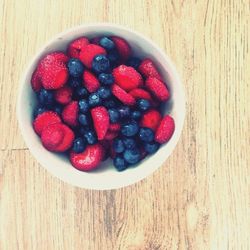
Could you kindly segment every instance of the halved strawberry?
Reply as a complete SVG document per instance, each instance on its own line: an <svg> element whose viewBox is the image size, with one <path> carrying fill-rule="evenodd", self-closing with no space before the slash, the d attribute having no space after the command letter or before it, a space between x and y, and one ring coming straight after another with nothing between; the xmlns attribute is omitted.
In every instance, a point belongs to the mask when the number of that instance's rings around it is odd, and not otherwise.
<svg viewBox="0 0 250 250"><path fill-rule="evenodd" d="M137 88L132 90L128 93L131 95L137 100L140 99L145 99L151 102L152 103L154 102L149 92L145 90L140 88Z"/></svg>
<svg viewBox="0 0 250 250"><path fill-rule="evenodd" d="M108 130L111 131L115 132L120 130L121 126L120 123L110 123Z"/></svg>
<svg viewBox="0 0 250 250"><path fill-rule="evenodd" d="M106 108L102 106L98 106L100 107L96 107L91 110L91 115L93 120L94 126L98 139L99 140L105 139L104 138L108 130L110 124L109 115L109 114Z"/></svg>
<svg viewBox="0 0 250 250"><path fill-rule="evenodd" d="M138 69L143 76L147 78L150 77L154 77L160 80L161 81L163 81L161 76L152 60L147 58L148 59L144 59L141 63Z"/></svg>
<svg viewBox="0 0 250 250"><path fill-rule="evenodd" d="M97 168L98 166L101 162L104 154L104 150L102 146L98 143L94 145L88 145L84 152L80 153L76 153L72 151L70 154L70 160L73 166L77 169L83 171L89 171Z"/></svg>
<svg viewBox="0 0 250 250"><path fill-rule="evenodd" d="M73 101L71 102L65 106L62 112L62 118L65 123L72 127L76 127L78 124L78 116L79 108L78 103L77 101Z"/></svg>
<svg viewBox="0 0 250 250"><path fill-rule="evenodd" d="M61 119L57 113L52 111L47 111L40 114L39 114L33 122L33 127L35 131L38 135L42 135L41 134L44 128L46 128L48 125L56 123L61 123Z"/></svg>
<svg viewBox="0 0 250 250"><path fill-rule="evenodd" d="M89 40L85 37L81 37L75 40L70 43L67 50L67 54L72 58L76 58L79 59L80 53L83 50L85 46L89 44Z"/></svg>
<svg viewBox="0 0 250 250"><path fill-rule="evenodd" d="M134 97L128 93L116 84L113 84L111 88L113 95L117 97L117 99L119 99L123 104L131 106L135 105L136 101Z"/></svg>
<svg viewBox="0 0 250 250"><path fill-rule="evenodd" d="M152 110L147 111L142 117L141 121L140 122L140 126L142 127L146 127L152 129L154 132L157 129L160 124L162 117L160 113L156 110L150 109Z"/></svg>
<svg viewBox="0 0 250 250"><path fill-rule="evenodd" d="M87 70L85 70L83 74L83 84L87 89L90 93L92 93L96 91L100 86L99 80L96 77L93 73Z"/></svg>
<svg viewBox="0 0 250 250"><path fill-rule="evenodd" d="M66 86L65 86L61 88L56 90L54 93L54 97L57 102L63 105L65 105L71 102L72 98L72 89L70 87Z"/></svg>
<svg viewBox="0 0 250 250"><path fill-rule="evenodd" d="M112 131L108 130L104 138L106 140L110 140L108 141L112 140L118 136L119 132L117 131Z"/></svg>
<svg viewBox="0 0 250 250"><path fill-rule="evenodd" d="M41 90L42 86L42 84L39 70L37 68L33 73L32 75L31 82L32 89L36 92L39 92Z"/></svg>
<svg viewBox="0 0 250 250"><path fill-rule="evenodd" d="M127 61L127 60L130 56L132 52L130 46L126 40L120 37L114 36L110 37L115 44L116 48L117 49L120 56L123 62Z"/></svg>

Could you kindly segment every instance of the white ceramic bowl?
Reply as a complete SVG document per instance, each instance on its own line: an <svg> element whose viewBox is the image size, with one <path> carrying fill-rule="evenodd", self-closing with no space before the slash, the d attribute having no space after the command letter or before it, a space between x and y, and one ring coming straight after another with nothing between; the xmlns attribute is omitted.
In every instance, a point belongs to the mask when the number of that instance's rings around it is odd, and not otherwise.
<svg viewBox="0 0 250 250"><path fill-rule="evenodd" d="M138 182L152 173L163 164L174 149L180 137L184 121L185 113L185 97L181 81L176 70L170 60L160 48L150 40L142 35L136 32L124 27L112 24L99 23L97 24L90 24L78 26L68 30L58 35L49 42L37 53L28 66L21 80L17 106L17 112L20 128L24 139L31 152L43 167L55 176L64 181L78 187L100 190L113 189L123 187ZM136 167L132 167L123 172L119 172L115 170L110 160L104 162L100 169L92 172L82 172L72 167L68 159L64 156L49 152L43 148L39 138L32 129L32 118L33 110L36 104L36 100L30 84L31 76L39 60L48 53L60 50L65 50L69 42L81 36L86 36L91 38L100 35L115 35L123 37L128 41L136 55L153 59L169 88L171 92L171 99L165 107L163 112L171 114L175 121L176 127L173 135L169 142L165 144L153 155L145 159L141 162Z"/></svg>

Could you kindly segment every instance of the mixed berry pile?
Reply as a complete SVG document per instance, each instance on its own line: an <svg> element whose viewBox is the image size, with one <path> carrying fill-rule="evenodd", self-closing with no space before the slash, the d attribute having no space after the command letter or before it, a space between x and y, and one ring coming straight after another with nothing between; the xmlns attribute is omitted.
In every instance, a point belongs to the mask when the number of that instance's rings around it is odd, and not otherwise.
<svg viewBox="0 0 250 250"><path fill-rule="evenodd" d="M98 168L101 162L109 157L113 159L114 167L119 171L125 170L129 166L136 164L148 155L155 153L159 148L160 144L166 143L171 137L175 127L173 118L167 114L163 117L160 111L160 105L168 100L170 96L169 91L152 60L145 58L134 57L130 46L123 38L114 36L108 37L96 37L90 41L87 37L80 37L69 44L66 52L53 52L42 58L32 76L31 83L33 89L37 95L38 104L34 112L33 128L40 137L43 145L49 151L66 153L69 157L71 164L76 168L83 171L88 171Z"/></svg>

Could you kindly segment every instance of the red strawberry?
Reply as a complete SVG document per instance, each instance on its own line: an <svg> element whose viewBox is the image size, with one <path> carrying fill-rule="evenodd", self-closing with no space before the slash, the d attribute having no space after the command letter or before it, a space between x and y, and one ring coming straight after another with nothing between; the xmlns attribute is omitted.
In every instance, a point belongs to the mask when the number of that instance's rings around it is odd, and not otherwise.
<svg viewBox="0 0 250 250"><path fill-rule="evenodd" d="M167 142L171 137L173 134L175 129L175 125L174 121L172 117L168 115L166 115L162 120L157 130L156 129L155 137L155 141L162 144L163 143Z"/></svg>
<svg viewBox="0 0 250 250"><path fill-rule="evenodd" d="M67 50L67 55L68 53L69 57L71 57L79 59L80 52L82 51L85 46L89 44L89 40L85 37L81 37L75 40L70 43Z"/></svg>
<svg viewBox="0 0 250 250"><path fill-rule="evenodd" d="M87 68L91 68L92 66L92 62L95 56L101 54L107 55L105 49L100 46L93 44L89 44L85 46L83 50L81 50L80 55L79 57L82 62Z"/></svg>
<svg viewBox="0 0 250 250"><path fill-rule="evenodd" d="M41 78L40 77L40 73L38 69L36 69L33 73L32 75L31 82L32 89L36 92L39 92L41 90L42 86Z"/></svg>
<svg viewBox="0 0 250 250"><path fill-rule="evenodd" d="M137 88L132 90L128 93L131 95L137 100L140 99L145 99L151 102L152 104L153 100L149 92L145 90L140 88Z"/></svg>
<svg viewBox="0 0 250 250"><path fill-rule="evenodd" d="M78 103L77 101L73 101L71 102L65 106L62 112L62 118L64 122L70 126L74 127L78 125L78 116L79 108Z"/></svg>
<svg viewBox="0 0 250 250"><path fill-rule="evenodd" d="M118 131L112 131L108 130L104 138L104 139L109 141L112 140L118 136Z"/></svg>
<svg viewBox="0 0 250 250"><path fill-rule="evenodd" d="M65 86L61 88L56 90L54 94L54 97L57 102L63 105L65 105L71 102L72 96L72 89L70 87L66 86Z"/></svg>
<svg viewBox="0 0 250 250"><path fill-rule="evenodd" d="M120 66L114 69L113 71L113 75L116 83L122 88L127 91L137 88L143 83L141 75L132 67L131 67L124 65L120 65Z"/></svg>
<svg viewBox="0 0 250 250"><path fill-rule="evenodd" d="M69 58L66 54L60 51L56 51L58 52L53 52L45 56L46 57L42 60L60 61L58 62L67 63L69 59Z"/></svg>
<svg viewBox="0 0 250 250"><path fill-rule="evenodd" d="M45 89L58 89L64 86L66 83L68 79L68 70L65 64L62 62L51 60L42 60L42 61L39 67L41 71L41 75L42 84Z"/></svg>
<svg viewBox="0 0 250 250"><path fill-rule="evenodd" d="M154 77L160 80L161 82L162 80L162 78L151 59L144 59L141 63L138 69L143 76L147 78L150 77Z"/></svg>
<svg viewBox="0 0 250 250"><path fill-rule="evenodd" d="M94 44L99 45L99 43L101 39L100 37L96 37L92 39L91 38L91 43Z"/></svg>
<svg viewBox="0 0 250 250"><path fill-rule="evenodd" d="M150 92L157 98L161 101L167 101L170 96L170 94L165 84L161 81L156 78L150 77L146 80L145 85Z"/></svg>
<svg viewBox="0 0 250 250"><path fill-rule="evenodd" d="M102 160L104 154L104 150L102 146L100 144L96 144L94 145L88 145L84 152L80 153L76 153L72 151L70 154L70 160L73 166L77 169L83 171L89 171L97 168L100 163Z"/></svg>
<svg viewBox="0 0 250 250"><path fill-rule="evenodd" d="M113 85L111 89L113 94L113 95L117 97L123 104L131 106L135 105L136 102L134 97L128 93L120 87L118 85L114 84Z"/></svg>
<svg viewBox="0 0 250 250"><path fill-rule="evenodd" d="M93 121L95 129L98 139L99 140L105 139L104 138L108 130L110 122L109 118L109 114L106 108L102 106L98 106L100 107L96 107L91 110L91 114Z"/></svg>
<svg viewBox="0 0 250 250"><path fill-rule="evenodd" d="M120 130L121 126L119 123L110 123L108 130L111 131L115 132Z"/></svg>
<svg viewBox="0 0 250 250"><path fill-rule="evenodd" d="M100 86L100 84L98 80L94 74L87 70L85 70L83 74L83 83L84 85L90 93L92 93L96 91Z"/></svg>
<svg viewBox="0 0 250 250"><path fill-rule="evenodd" d="M157 129L161 121L162 117L160 113L156 110L152 110L154 109L147 111L143 116L140 123L140 126L143 127L151 128L154 132Z"/></svg>
<svg viewBox="0 0 250 250"><path fill-rule="evenodd" d="M33 122L33 127L35 131L38 135L42 135L41 134L44 128L51 124L58 123L62 122L61 121L61 118L59 117L57 113L50 111L46 111L45 113L39 114Z"/></svg>
<svg viewBox="0 0 250 250"><path fill-rule="evenodd" d="M124 62L130 57L131 53L131 49L129 45L126 40L125 40L122 38L116 36L112 36L111 38L113 42L114 42L119 54L120 55L123 62Z"/></svg>

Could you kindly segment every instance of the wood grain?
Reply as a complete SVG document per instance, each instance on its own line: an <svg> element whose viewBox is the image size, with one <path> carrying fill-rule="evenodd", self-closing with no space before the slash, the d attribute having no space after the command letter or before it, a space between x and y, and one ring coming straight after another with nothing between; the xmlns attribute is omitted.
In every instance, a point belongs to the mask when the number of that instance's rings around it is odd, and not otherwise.
<svg viewBox="0 0 250 250"><path fill-rule="evenodd" d="M0 90L1 105L0 110L0 246L0 250L33 249L86 249L117 250L214 249L250 249L249 231L250 227L250 184L249 180L250 170L250 120L249 89L250 75L249 31L250 9L248 0L231 1L221 0L178 0L174 1L158 0L148 0L64 1L1 0L0 16L1 20L0 31ZM31 155L26 147L18 129L15 110L19 79L28 62L40 47L55 34L77 24L102 21L123 24L148 36L164 49L174 62L183 80L187 98L187 115L181 140L174 152L161 168L148 178L132 186L114 191L90 191L72 187L53 177L42 168Z"/></svg>

